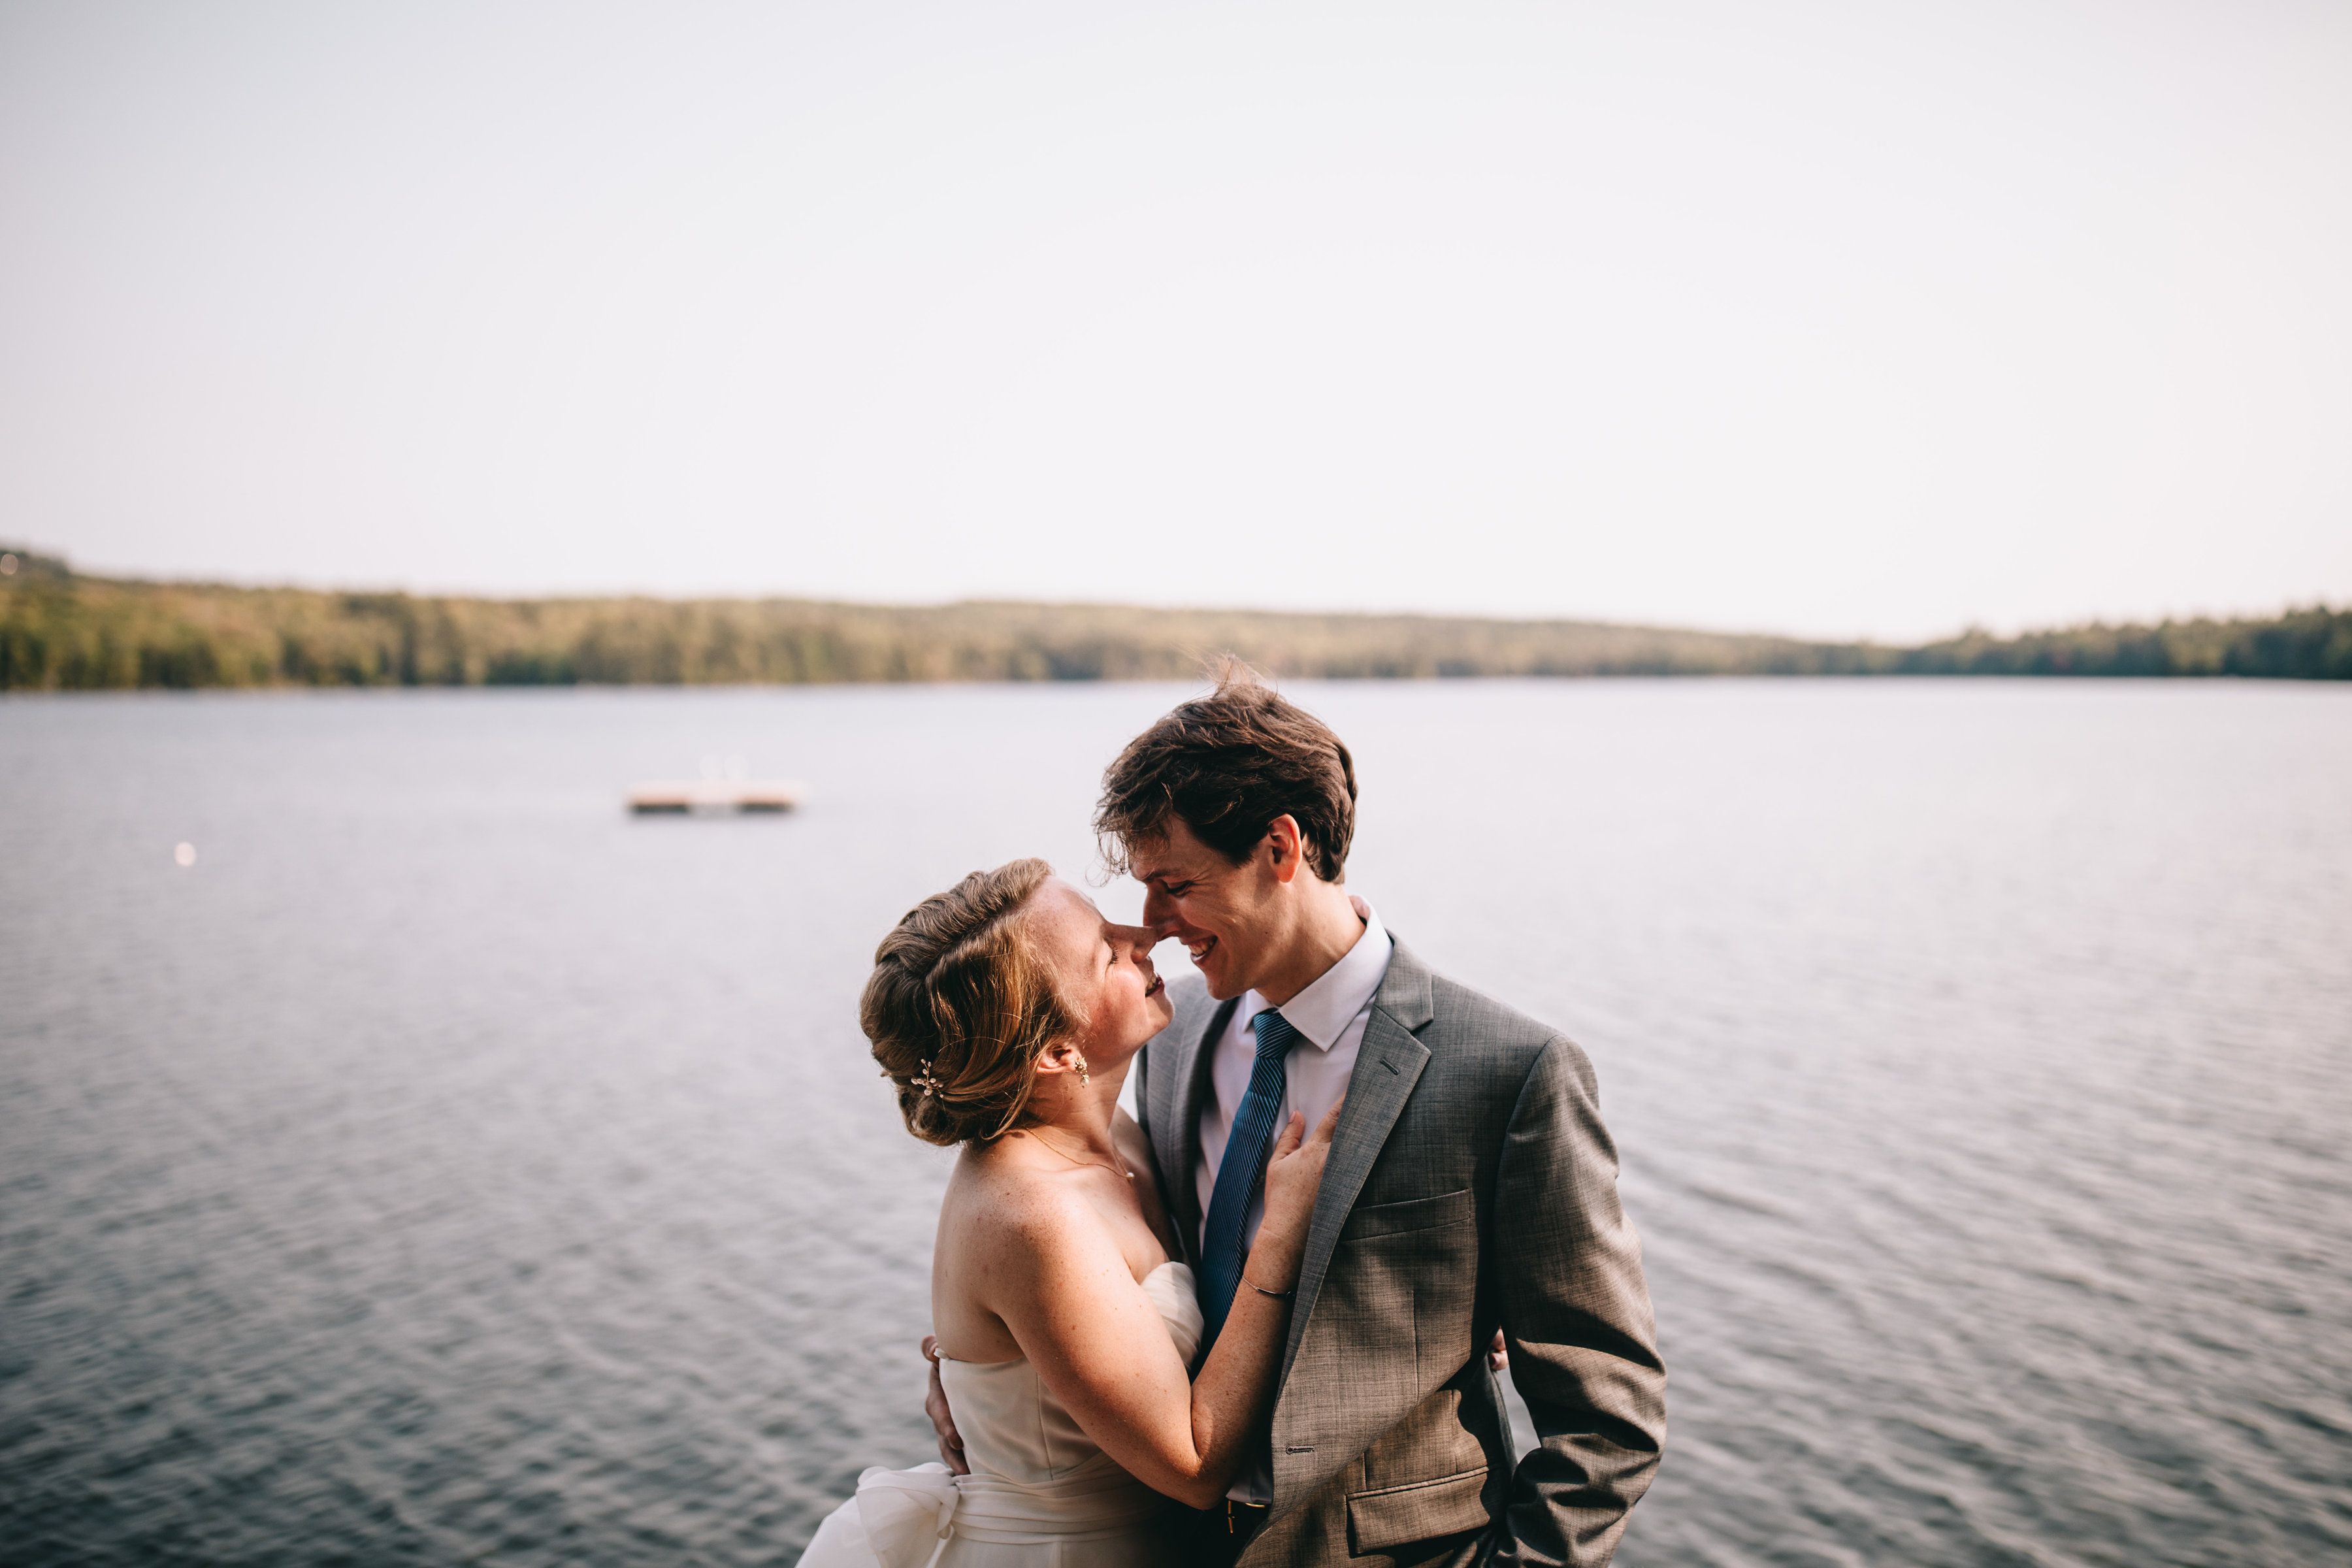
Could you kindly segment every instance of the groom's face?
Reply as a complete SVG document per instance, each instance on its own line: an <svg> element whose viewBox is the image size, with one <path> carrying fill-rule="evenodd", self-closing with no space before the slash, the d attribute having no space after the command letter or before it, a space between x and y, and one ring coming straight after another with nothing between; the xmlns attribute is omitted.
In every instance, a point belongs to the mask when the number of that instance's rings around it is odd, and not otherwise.
<svg viewBox="0 0 2352 1568"><path fill-rule="evenodd" d="M1172 937L1184 944L1213 997L1222 1000L1241 994L1254 986L1277 931L1280 881L1265 863L1264 850L1237 865L1199 840L1181 816L1169 816L1163 833L1128 845L1132 874L1146 885L1143 921L1161 941Z"/></svg>

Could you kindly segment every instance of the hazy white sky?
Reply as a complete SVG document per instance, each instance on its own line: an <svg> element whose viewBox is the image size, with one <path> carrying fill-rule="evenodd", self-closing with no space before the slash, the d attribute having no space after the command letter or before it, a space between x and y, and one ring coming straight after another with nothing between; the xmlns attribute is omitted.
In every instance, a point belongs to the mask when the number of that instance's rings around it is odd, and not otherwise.
<svg viewBox="0 0 2352 1568"><path fill-rule="evenodd" d="M2352 4L2218 0L1344 5L895 4L192 4L0 3L0 536L66 552L90 570L490 591L775 592L910 602L976 595L1552 615L1888 637L2352 595Z"/></svg>

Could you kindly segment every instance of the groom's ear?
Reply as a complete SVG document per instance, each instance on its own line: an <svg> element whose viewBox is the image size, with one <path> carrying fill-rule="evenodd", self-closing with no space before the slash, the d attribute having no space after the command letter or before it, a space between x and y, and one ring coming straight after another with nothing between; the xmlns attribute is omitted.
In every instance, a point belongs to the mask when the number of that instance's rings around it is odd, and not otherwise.
<svg viewBox="0 0 2352 1568"><path fill-rule="evenodd" d="M1276 879L1286 885L1292 881L1304 863L1302 837L1298 823L1294 816L1286 814L1276 818L1268 826L1265 844Z"/></svg>

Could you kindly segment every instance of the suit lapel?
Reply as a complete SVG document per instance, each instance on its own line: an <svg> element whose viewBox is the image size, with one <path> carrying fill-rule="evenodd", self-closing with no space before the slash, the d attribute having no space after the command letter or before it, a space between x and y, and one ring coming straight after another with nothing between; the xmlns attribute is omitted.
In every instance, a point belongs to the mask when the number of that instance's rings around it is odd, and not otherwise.
<svg viewBox="0 0 2352 1568"><path fill-rule="evenodd" d="M1210 1007L1207 1025L1198 1031L1175 1024L1161 1037L1171 1048L1167 1058L1154 1062L1150 1080L1153 1102L1152 1142L1163 1176L1163 1192L1189 1266L1197 1267L1201 1213L1195 1173L1200 1162L1199 1117L1210 1087L1215 1045L1229 1024L1237 1002L1235 998Z"/></svg>
<svg viewBox="0 0 2352 1568"><path fill-rule="evenodd" d="M1281 1371L1286 1382L1332 1258L1338 1238L1374 1164L1431 1055L1415 1035L1433 1017L1432 973L1400 941L1394 944L1359 1052L1310 1223Z"/></svg>

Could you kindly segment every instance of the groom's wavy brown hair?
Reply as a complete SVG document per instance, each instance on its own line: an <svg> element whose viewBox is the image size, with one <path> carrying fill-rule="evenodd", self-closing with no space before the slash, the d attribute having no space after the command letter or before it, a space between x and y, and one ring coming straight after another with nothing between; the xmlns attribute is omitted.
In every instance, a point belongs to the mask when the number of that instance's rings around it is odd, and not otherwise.
<svg viewBox="0 0 2352 1568"><path fill-rule="evenodd" d="M1200 841L1236 866L1253 852L1276 817L1290 815L1298 824L1305 859L1326 882L1341 882L1352 839L1358 791L1351 754L1329 726L1281 696L1255 669L1228 655L1213 668L1214 690L1171 710L1130 742L1107 770L1094 823L1105 861L1114 874L1130 869L1129 846L1161 836L1171 815L1182 819Z"/></svg>
<svg viewBox="0 0 2352 1568"><path fill-rule="evenodd" d="M861 1000L860 1021L875 1058L896 1087L900 1111L911 1133L942 1146L993 1140L1020 1123L1034 1089L1036 1062L1050 1047L1076 1030L1050 966L1022 930L1021 913L1028 898L1053 872L1043 859L1025 858L966 876L955 887L922 900L881 942Z"/></svg>

